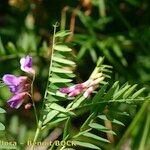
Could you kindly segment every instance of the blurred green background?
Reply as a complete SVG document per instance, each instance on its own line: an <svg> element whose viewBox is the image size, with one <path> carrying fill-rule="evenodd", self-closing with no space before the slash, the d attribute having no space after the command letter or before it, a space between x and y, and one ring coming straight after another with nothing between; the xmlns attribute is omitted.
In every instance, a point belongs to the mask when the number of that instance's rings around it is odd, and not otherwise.
<svg viewBox="0 0 150 150"><path fill-rule="evenodd" d="M19 69L19 58L28 54L33 56L34 65L37 75L35 86L35 99L40 110L41 103L40 100L44 93L47 77L49 61L51 50L50 48L53 31L53 25L57 20L60 24L60 30L63 31L64 29L71 30L72 34L65 41L73 43L73 52L76 57L77 67L75 70L77 74L77 82L86 81L96 63L98 56L105 56L105 63L109 64L113 66L113 72L111 82L118 80L122 83L128 82L132 84L138 83L140 87L146 87L145 96L149 95L150 87L150 13L149 0L110 0L61 0L1 0L0 5L0 77L7 73L19 75L23 73ZM33 128L35 126L33 113L23 109L15 110L11 109L7 106L6 101L10 96L7 88L5 87L0 88L0 106L4 108L8 113L5 115L1 115L0 121L6 126L6 131L0 133L0 138L4 137L7 139L16 139L19 141L24 141L26 137L27 137L32 139L34 131ZM150 127L149 129L150 121L146 124L148 114L150 115L148 107L150 107L148 102L145 107L144 104L139 104L130 108L131 115L128 120L125 120L126 127L121 128L114 145L118 143L120 139L125 133L133 119L141 109L146 110L141 113L137 123L133 125L134 131L132 142L133 144L133 149L138 149L138 140L143 132L145 123L147 126L147 132L149 135ZM145 149L150 149L150 138L146 137L146 145ZM26 119L29 119L31 123L27 123ZM108 148L112 150L113 144ZM47 130L43 135L47 135ZM124 143L127 145L128 148L128 143Z"/></svg>

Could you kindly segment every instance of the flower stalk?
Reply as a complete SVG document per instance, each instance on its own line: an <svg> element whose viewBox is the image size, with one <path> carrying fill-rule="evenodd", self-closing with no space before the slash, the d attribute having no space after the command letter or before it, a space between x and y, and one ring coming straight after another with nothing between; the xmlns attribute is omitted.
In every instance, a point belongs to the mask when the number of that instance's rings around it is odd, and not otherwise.
<svg viewBox="0 0 150 150"><path fill-rule="evenodd" d="M35 77L35 75L34 73L31 85L31 98L33 106L35 116L37 125L38 125L38 119L37 112L34 99L34 93L33 95L34 90L33 89Z"/></svg>

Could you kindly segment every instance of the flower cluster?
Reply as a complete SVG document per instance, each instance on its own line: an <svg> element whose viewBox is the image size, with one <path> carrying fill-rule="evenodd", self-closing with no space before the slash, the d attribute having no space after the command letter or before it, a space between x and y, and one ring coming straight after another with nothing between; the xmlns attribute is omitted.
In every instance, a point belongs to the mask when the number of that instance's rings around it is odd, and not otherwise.
<svg viewBox="0 0 150 150"><path fill-rule="evenodd" d="M90 79L89 79L86 81L82 83L77 84L70 87L65 87L60 89L59 91L62 93L64 93L68 94L69 98L70 97L78 96L79 94L83 93L83 95L85 98L89 97L96 88L98 88L99 83L104 80L104 77L101 76L101 77Z"/></svg>
<svg viewBox="0 0 150 150"><path fill-rule="evenodd" d="M18 77L14 75L9 74L5 74L2 79L5 84L9 87L10 92L14 94L12 98L7 101L7 102L10 106L10 107L18 109L28 97L30 95L29 92L31 87L31 83L27 76L20 76ZM32 67L32 57L28 56L21 58L20 62L21 66L20 68L25 72L32 74L35 74L35 72L33 68Z"/></svg>

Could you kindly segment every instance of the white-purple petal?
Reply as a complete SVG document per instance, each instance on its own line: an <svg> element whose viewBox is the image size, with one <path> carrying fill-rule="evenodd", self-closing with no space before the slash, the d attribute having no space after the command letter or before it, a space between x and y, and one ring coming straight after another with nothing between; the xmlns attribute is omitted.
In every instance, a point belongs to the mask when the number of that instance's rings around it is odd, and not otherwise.
<svg viewBox="0 0 150 150"><path fill-rule="evenodd" d="M33 68L32 67L32 57L31 56L27 56L20 59L21 69L21 70L25 71L25 72L34 74L35 72Z"/></svg>
<svg viewBox="0 0 150 150"><path fill-rule="evenodd" d="M15 95L9 100L7 102L11 108L16 108L17 109L21 106L24 101L28 96L27 92L22 92L24 93L20 93L16 95Z"/></svg>
<svg viewBox="0 0 150 150"><path fill-rule="evenodd" d="M2 77L4 78L2 78L5 84L8 85L8 86L10 90L10 92L14 93L15 94L20 93L26 91L28 91L30 88L29 81L28 83L28 78L25 76L16 77L16 76L8 74L7 74Z"/></svg>
<svg viewBox="0 0 150 150"><path fill-rule="evenodd" d="M73 91L68 94L69 97L73 97L79 95L81 92L81 90L77 89Z"/></svg>
<svg viewBox="0 0 150 150"><path fill-rule="evenodd" d="M71 92L75 90L75 86L70 86L72 87L66 87L62 88L61 87L59 91L63 93L67 93L66 94Z"/></svg>
<svg viewBox="0 0 150 150"><path fill-rule="evenodd" d="M16 86L18 83L17 77L15 75L7 74L5 75L4 75L2 79L5 84L9 86L10 85Z"/></svg>

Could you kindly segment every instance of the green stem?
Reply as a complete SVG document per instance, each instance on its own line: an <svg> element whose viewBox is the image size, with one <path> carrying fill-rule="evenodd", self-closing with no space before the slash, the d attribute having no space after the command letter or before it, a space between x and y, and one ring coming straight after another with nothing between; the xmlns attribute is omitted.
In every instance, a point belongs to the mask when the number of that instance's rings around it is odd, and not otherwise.
<svg viewBox="0 0 150 150"><path fill-rule="evenodd" d="M39 121L36 131L34 138L32 148L31 146L31 150L34 150L34 147L40 133L42 126L42 121L39 120Z"/></svg>
<svg viewBox="0 0 150 150"><path fill-rule="evenodd" d="M31 98L34 110L34 112L36 120L37 126L38 124L38 119L37 112L34 100L33 89L33 84L35 79L35 75L34 73L33 78L31 85Z"/></svg>
<svg viewBox="0 0 150 150"><path fill-rule="evenodd" d="M99 13L101 17L105 17L106 15L106 9L105 4L105 0L99 0L98 4L99 3L98 7L99 5Z"/></svg>
<svg viewBox="0 0 150 150"><path fill-rule="evenodd" d="M65 30L66 22L66 9L67 11L66 7L62 10L61 15L61 23L60 30L63 31Z"/></svg>

